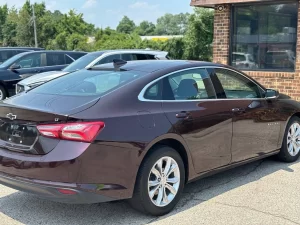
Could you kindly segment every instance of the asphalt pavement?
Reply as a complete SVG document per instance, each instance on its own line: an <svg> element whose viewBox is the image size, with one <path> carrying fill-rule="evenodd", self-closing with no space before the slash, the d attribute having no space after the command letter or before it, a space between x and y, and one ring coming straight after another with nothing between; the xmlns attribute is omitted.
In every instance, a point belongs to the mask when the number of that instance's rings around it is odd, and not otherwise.
<svg viewBox="0 0 300 225"><path fill-rule="evenodd" d="M271 159L266 159L227 171L223 173L209 177L187 185L184 191L183 197L174 211L168 215L161 217L156 217L146 216L131 209L127 203L123 201L109 203L90 205L68 205L46 201L38 198L0 185L0 225L6 225L24 224L37 225L48 224L52 225L63 224L81 224L85 225L100 224L110 225L111 224L161 224L165 225L184 224L207 224L246 225L250 224L267 225L285 225L300 224L300 163L285 164Z"/></svg>

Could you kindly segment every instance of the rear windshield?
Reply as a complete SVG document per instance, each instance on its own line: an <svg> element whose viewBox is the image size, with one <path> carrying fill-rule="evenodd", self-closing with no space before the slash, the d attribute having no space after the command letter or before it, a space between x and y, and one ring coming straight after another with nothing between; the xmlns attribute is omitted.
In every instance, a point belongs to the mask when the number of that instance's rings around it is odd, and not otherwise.
<svg viewBox="0 0 300 225"><path fill-rule="evenodd" d="M75 96L98 96L100 97L107 93L116 89L146 74L145 72L135 71L97 71L81 70L58 78L44 84L38 87L31 90L32 92L42 94L64 95Z"/></svg>

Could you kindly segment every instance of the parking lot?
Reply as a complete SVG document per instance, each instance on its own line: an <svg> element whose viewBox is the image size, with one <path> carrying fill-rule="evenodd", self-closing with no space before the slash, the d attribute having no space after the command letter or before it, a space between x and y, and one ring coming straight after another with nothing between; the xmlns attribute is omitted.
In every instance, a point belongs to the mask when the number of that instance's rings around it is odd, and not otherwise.
<svg viewBox="0 0 300 225"><path fill-rule="evenodd" d="M145 216L132 210L124 201L94 205L67 205L45 201L24 193L18 192L6 187L0 185L0 224L6 225L19 224L29 224L33 225L42 224L158 224L270 224L286 225L291 224L300 224L300 197L299 193L300 179L300 163L284 164L272 159L265 160L256 162L207 178L195 182L186 186L183 198L173 212L166 216L157 218Z"/></svg>

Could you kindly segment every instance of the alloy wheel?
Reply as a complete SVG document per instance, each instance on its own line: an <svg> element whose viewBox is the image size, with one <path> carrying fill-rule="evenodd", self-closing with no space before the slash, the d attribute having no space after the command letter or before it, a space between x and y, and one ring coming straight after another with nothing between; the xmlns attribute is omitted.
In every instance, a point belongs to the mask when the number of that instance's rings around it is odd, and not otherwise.
<svg viewBox="0 0 300 225"><path fill-rule="evenodd" d="M291 156L295 156L299 153L300 149L300 125L297 121L290 126L290 127L288 131L287 138L287 147L288 151Z"/></svg>
<svg viewBox="0 0 300 225"><path fill-rule="evenodd" d="M148 194L153 204L159 207L163 207L169 205L173 201L177 194L179 189L180 183L180 172L179 167L177 163L173 158L169 157L163 157L156 162L152 168L149 175L148 182Z"/></svg>

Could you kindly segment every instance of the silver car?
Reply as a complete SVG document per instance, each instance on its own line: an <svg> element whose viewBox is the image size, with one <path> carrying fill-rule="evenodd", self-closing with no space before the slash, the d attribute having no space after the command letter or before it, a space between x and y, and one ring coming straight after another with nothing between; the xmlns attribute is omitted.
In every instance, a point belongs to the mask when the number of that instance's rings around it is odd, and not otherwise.
<svg viewBox="0 0 300 225"><path fill-rule="evenodd" d="M88 54L80 58L71 64L61 71L56 71L41 73L27 78L17 83L16 88L16 94L23 92L40 85L51 80L56 78L81 69L88 68L98 65L107 63L111 63L115 59L121 59L126 61L141 60L165 60L169 59L168 52L161 51L145 50L110 50L106 51L93 52Z"/></svg>

